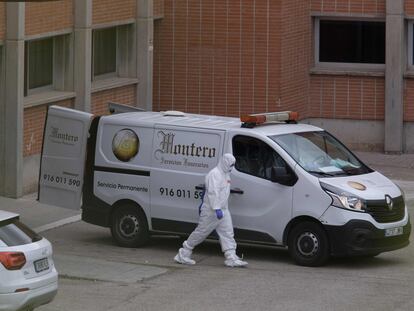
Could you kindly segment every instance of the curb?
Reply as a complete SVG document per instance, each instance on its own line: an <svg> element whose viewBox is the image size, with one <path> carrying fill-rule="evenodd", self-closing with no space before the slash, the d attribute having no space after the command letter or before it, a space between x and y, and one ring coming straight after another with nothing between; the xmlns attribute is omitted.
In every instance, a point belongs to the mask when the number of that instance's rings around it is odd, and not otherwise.
<svg viewBox="0 0 414 311"><path fill-rule="evenodd" d="M35 232L38 233L44 232L49 230L57 228L65 225L68 224L80 221L81 219L81 215L77 215L75 216L69 217L58 221L52 222L52 223L41 226L34 229Z"/></svg>

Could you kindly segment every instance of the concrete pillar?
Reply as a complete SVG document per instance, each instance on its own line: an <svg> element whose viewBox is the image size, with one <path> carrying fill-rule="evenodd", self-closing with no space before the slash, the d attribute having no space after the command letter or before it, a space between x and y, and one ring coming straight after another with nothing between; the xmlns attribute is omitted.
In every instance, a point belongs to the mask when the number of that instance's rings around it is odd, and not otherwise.
<svg viewBox="0 0 414 311"><path fill-rule="evenodd" d="M4 68L5 50L4 46L2 46L0 56L0 196L4 195L5 175L5 161L6 157L5 150L6 150L5 145L5 101L5 72Z"/></svg>
<svg viewBox="0 0 414 311"><path fill-rule="evenodd" d="M404 55L404 49L405 45L404 40L404 0L386 0L386 47L385 100L385 137L384 146L385 152L394 153L399 153L403 152L403 108L403 93Z"/></svg>
<svg viewBox="0 0 414 311"><path fill-rule="evenodd" d="M91 110L91 74L92 58L92 0L74 0L74 46L74 87L76 95L75 102L75 109L90 112Z"/></svg>
<svg viewBox="0 0 414 311"><path fill-rule="evenodd" d="M139 80L137 91L137 106L146 110L151 111L152 107L153 72L153 31L154 27L153 8L153 0L137 0L137 21L136 25L137 33L137 76Z"/></svg>
<svg viewBox="0 0 414 311"><path fill-rule="evenodd" d="M4 99L1 103L3 113L0 117L0 124L3 125L1 129L3 138L0 142L1 162L0 189L1 195L14 198L22 196L23 192L23 148L24 90L24 51L25 47L24 43L25 29L25 3L12 3L8 2L6 5L6 25L5 58L5 74Z"/></svg>

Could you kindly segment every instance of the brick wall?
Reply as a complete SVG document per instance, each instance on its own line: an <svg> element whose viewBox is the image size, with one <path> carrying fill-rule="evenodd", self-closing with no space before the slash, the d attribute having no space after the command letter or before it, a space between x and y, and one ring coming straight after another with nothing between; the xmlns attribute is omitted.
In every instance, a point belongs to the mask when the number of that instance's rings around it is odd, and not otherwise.
<svg viewBox="0 0 414 311"><path fill-rule="evenodd" d="M47 105L36 106L38 107L26 108L24 111L24 138L23 153L24 157L33 155L38 154L41 152L43 137L43 133L46 114L48 107ZM64 100L66 101L57 102L52 105L57 105L69 108L73 108L73 100Z"/></svg>
<svg viewBox="0 0 414 311"><path fill-rule="evenodd" d="M38 154L41 152L44 124L48 105L35 106L37 107L27 108L24 111L24 145L23 147L24 157ZM123 104L134 105L135 99L136 86L133 85L95 93L92 96L92 113L99 115L108 114L107 105L108 101L112 101ZM68 100L52 104L70 108L73 108L73 100Z"/></svg>
<svg viewBox="0 0 414 311"><path fill-rule="evenodd" d="M104 115L108 114L108 102L114 102L127 105L136 106L136 85L131 85L123 87L97 92L92 94L92 113L98 115Z"/></svg>
<svg viewBox="0 0 414 311"><path fill-rule="evenodd" d="M409 122L414 122L414 80L410 79L406 79L404 85L404 121Z"/></svg>
<svg viewBox="0 0 414 311"><path fill-rule="evenodd" d="M410 15L413 16L414 14L414 0L405 0L405 9L406 15Z"/></svg>
<svg viewBox="0 0 414 311"><path fill-rule="evenodd" d="M311 10L317 12L326 12L345 13L368 14L385 14L385 8L386 0L311 0Z"/></svg>
<svg viewBox="0 0 414 311"><path fill-rule="evenodd" d="M153 13L154 17L163 17L164 15L164 0L154 0L153 3Z"/></svg>
<svg viewBox="0 0 414 311"><path fill-rule="evenodd" d="M25 10L26 14L25 23L25 30L26 36L56 31L71 28L73 27L73 0L62 0L60 1L34 2L26 2Z"/></svg>
<svg viewBox="0 0 414 311"><path fill-rule="evenodd" d="M343 119L372 120L384 120L384 111L385 91L384 78L378 77L359 77L337 76L312 76L310 84L309 103L309 108L308 112L310 117L324 118Z"/></svg>
<svg viewBox="0 0 414 311"><path fill-rule="evenodd" d="M248 1L244 0L203 0L199 1L177 0L175 1L166 1L164 5L164 19L156 21L154 37L155 42L154 65L154 110L176 109L189 112L237 116L243 113L262 112L273 108L280 91L280 17L281 1L267 0Z"/></svg>
<svg viewBox="0 0 414 311"><path fill-rule="evenodd" d="M98 24L109 23L115 21L120 21L135 18L136 16L136 0L93 0L93 17L92 15L93 24Z"/></svg>
<svg viewBox="0 0 414 311"><path fill-rule="evenodd" d="M24 114L24 139L23 152L25 157L28 156L40 153L41 152L43 136L43 132L47 106L39 106L31 108L25 109Z"/></svg>
<svg viewBox="0 0 414 311"><path fill-rule="evenodd" d="M300 118L307 118L307 107L309 87L309 70L311 65L312 45L312 21L309 13L310 9L310 5L308 1L294 0L283 0L282 16L281 63L281 82L280 99L276 99L272 93L273 106L270 110L276 111L287 110L299 111ZM278 28L274 32L281 32Z"/></svg>
<svg viewBox="0 0 414 311"><path fill-rule="evenodd" d="M308 95L308 103L307 114L309 117L326 118L332 118L366 120L384 120L385 94L385 81L383 77L330 76L318 75L314 75L310 77L310 89ZM385 15L385 0L311 0L311 12L336 13L366 14L375 15Z"/></svg>
<svg viewBox="0 0 414 311"><path fill-rule="evenodd" d="M6 6L4 2L0 2L0 40L4 40L5 39L6 31L6 16L5 12L6 10L5 6Z"/></svg>

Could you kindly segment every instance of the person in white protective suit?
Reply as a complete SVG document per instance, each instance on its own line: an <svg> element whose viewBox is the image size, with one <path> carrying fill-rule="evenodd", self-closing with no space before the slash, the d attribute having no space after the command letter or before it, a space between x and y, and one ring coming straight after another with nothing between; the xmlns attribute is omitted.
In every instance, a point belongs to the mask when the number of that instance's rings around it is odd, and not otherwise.
<svg viewBox="0 0 414 311"><path fill-rule="evenodd" d="M174 258L175 261L182 264L194 265L196 262L191 257L193 249L207 238L214 229L217 232L222 250L225 256L225 265L231 267L242 267L247 265L248 263L240 259L236 254L236 249L237 245L234 239L234 233L231 215L228 209L228 200L230 193L230 173L235 164L235 157L231 154L224 154L217 166L208 173L205 178L205 193L200 210L199 222L197 227L183 244L183 247L179 249L178 253Z"/></svg>

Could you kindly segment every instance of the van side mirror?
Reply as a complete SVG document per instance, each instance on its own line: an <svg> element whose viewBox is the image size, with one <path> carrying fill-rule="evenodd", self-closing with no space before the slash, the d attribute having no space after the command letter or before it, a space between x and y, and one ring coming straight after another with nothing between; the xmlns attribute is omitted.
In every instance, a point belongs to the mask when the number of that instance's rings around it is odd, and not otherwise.
<svg viewBox="0 0 414 311"><path fill-rule="evenodd" d="M287 166L288 167L272 167L271 172L271 181L283 185L292 187L297 182L298 178L291 168Z"/></svg>

